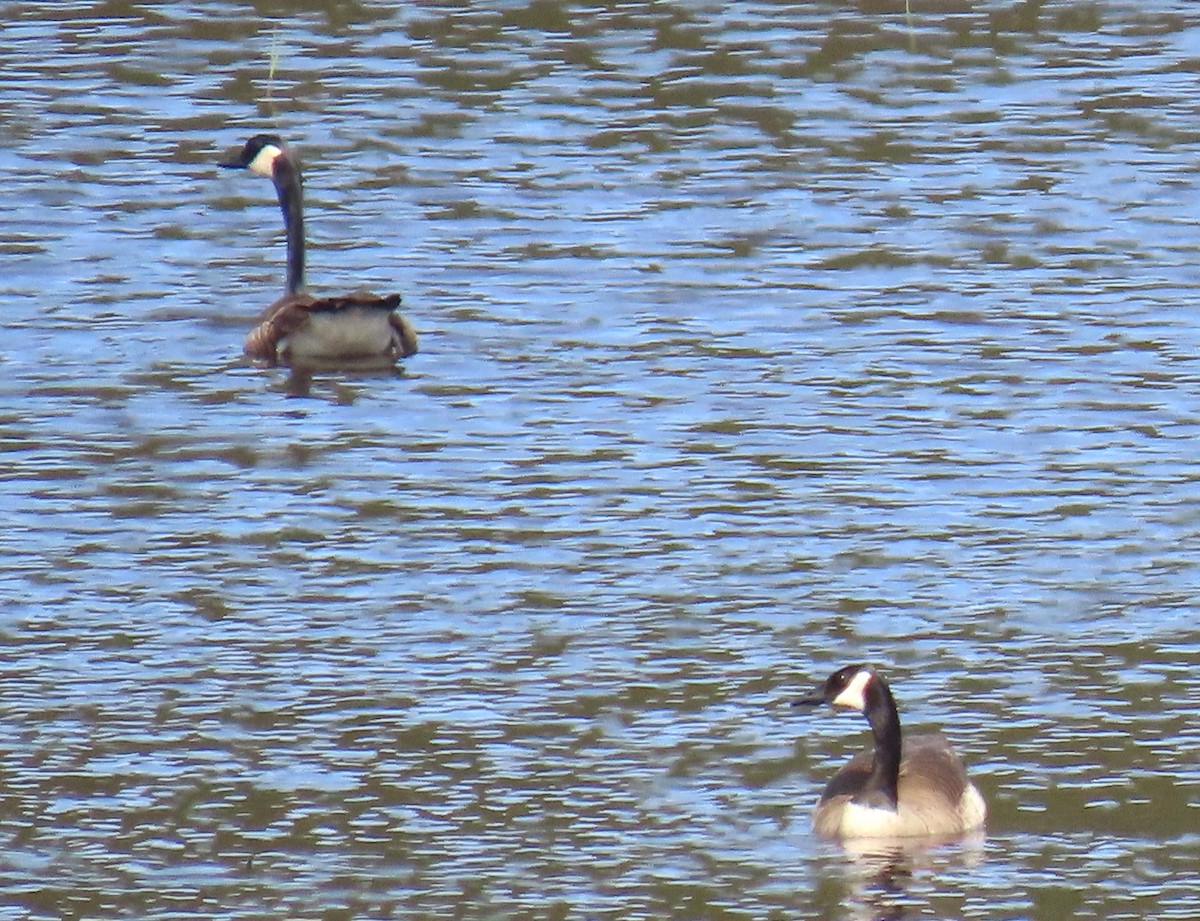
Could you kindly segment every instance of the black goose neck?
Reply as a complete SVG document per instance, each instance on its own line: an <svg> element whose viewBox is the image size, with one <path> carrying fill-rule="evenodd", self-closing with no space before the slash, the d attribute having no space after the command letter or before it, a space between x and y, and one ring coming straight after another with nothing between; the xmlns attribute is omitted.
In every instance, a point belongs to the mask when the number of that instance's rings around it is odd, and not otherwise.
<svg viewBox="0 0 1200 921"><path fill-rule="evenodd" d="M286 231L287 251L287 292L294 295L304 287L305 260L305 240L302 187L302 177L299 169L286 155L279 155L272 166L272 177L277 193Z"/></svg>
<svg viewBox="0 0 1200 921"><path fill-rule="evenodd" d="M870 725L874 739L874 756L871 774L863 793L881 794L892 809L896 809L898 779L901 756L901 728L897 708L890 689L882 678L877 676L867 685L864 713Z"/></svg>

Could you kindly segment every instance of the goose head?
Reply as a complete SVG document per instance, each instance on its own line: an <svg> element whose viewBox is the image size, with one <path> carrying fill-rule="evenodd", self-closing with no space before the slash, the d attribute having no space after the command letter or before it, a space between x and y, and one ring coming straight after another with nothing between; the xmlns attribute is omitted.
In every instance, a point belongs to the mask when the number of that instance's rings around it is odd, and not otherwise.
<svg viewBox="0 0 1200 921"><path fill-rule="evenodd" d="M819 706L827 703L833 707L853 710L865 714L869 708L868 689L878 680L874 669L864 664L852 664L844 667L835 672L817 688L815 695L796 701L799 706Z"/></svg>
<svg viewBox="0 0 1200 921"><path fill-rule="evenodd" d="M286 150L283 142L278 136L270 134L258 134L249 139L235 158L229 161L219 163L220 167L232 169L246 169L258 175L274 179L274 168L277 161L286 155Z"/></svg>

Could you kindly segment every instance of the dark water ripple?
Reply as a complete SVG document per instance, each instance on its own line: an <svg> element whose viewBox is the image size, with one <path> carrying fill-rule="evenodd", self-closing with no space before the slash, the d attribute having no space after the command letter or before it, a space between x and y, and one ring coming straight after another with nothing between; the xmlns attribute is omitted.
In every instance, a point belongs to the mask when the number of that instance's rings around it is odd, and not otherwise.
<svg viewBox="0 0 1200 921"><path fill-rule="evenodd" d="M733 918L769 917L1192 918L1196 880L1197 461L1195 80L1200 22L1192 3L935 3L709 3L301 4L285 13L202 0L157 9L116 2L8 4L0 57L0 287L6 304L0 362L0 635L8 652L0 676L0 918L184 917ZM838 661L884 663L912 725L944 724L966 755L992 809L987 840L923 853L852 854L811 839L808 818L824 779L862 740L855 721L797 716L788 702ZM325 375L306 383L241 362L239 339L281 280L280 239L270 189L212 168L225 150L266 127L295 140L305 153L314 282L401 289L423 350L396 376Z"/></svg>

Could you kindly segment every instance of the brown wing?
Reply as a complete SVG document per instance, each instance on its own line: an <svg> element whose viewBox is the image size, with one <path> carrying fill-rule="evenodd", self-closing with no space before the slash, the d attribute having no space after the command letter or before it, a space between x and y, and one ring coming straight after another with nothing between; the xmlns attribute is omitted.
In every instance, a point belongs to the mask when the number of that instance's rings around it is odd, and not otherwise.
<svg viewBox="0 0 1200 921"><path fill-rule="evenodd" d="M314 312L335 312L351 309L381 310L390 312L396 309L402 303L400 294L378 295L363 291L342 295L329 296L318 299L311 299L310 309Z"/></svg>
<svg viewBox="0 0 1200 921"><path fill-rule="evenodd" d="M396 332L399 343L400 357L407 357L417 353L418 349L418 336L413 326L399 314L394 312L389 315L389 323Z"/></svg>
<svg viewBox="0 0 1200 921"><path fill-rule="evenodd" d="M821 797L821 802L825 802L840 796L855 796L864 786L872 768L874 757L872 749L866 749L858 753L838 771L828 783Z"/></svg>
<svg viewBox="0 0 1200 921"><path fill-rule="evenodd" d="M244 353L250 357L273 365L278 363L278 346L281 340L293 333L307 322L317 299L305 294L289 294L280 298L265 310L261 321L247 336L244 343Z"/></svg>
<svg viewBox="0 0 1200 921"><path fill-rule="evenodd" d="M932 793L952 803L956 803L969 782L964 765L951 748L945 737L937 732L905 738L902 744L902 756L898 781L898 799L903 799L905 790L915 790L918 786ZM872 748L856 754L829 782L821 799L827 799L844 794L854 795L862 789L872 768L874 757Z"/></svg>
<svg viewBox="0 0 1200 921"><path fill-rule="evenodd" d="M944 736L937 734L926 734L904 740L902 760L900 769L898 798L903 802L914 797L932 801L940 801L956 807L969 783L965 767Z"/></svg>

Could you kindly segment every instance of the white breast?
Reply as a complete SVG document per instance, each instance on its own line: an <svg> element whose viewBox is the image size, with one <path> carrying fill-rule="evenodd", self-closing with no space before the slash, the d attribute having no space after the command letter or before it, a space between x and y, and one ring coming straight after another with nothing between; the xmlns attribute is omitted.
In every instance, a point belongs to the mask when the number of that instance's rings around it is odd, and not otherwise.
<svg viewBox="0 0 1200 921"><path fill-rule="evenodd" d="M901 837L912 832L905 832L901 827L900 813L893 810L862 805L851 801L846 803L842 812L839 834L843 837L862 838L878 838Z"/></svg>

